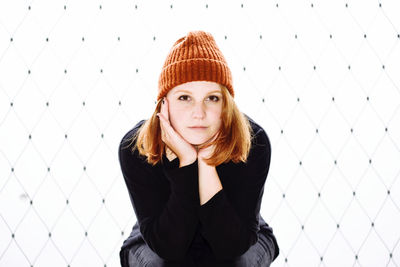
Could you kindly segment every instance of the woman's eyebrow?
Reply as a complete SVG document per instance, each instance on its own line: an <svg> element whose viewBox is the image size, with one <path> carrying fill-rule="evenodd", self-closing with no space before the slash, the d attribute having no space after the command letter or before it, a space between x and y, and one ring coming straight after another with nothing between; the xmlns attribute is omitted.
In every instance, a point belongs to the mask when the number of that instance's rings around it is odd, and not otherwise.
<svg viewBox="0 0 400 267"><path fill-rule="evenodd" d="M189 91L184 89L180 89L176 91L175 90L174 94L182 93L191 94L193 93ZM217 93L222 94L222 92L218 90L214 90L214 91L207 92L206 96L207 95Z"/></svg>

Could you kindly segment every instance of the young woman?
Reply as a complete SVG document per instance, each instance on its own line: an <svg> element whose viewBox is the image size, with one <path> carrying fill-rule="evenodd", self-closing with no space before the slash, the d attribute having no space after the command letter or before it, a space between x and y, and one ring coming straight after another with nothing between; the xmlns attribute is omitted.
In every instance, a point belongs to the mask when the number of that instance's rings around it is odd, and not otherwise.
<svg viewBox="0 0 400 267"><path fill-rule="evenodd" d="M269 140L265 132L260 126L240 112L235 104L231 73L221 52L218 48L211 34L197 30L176 41L167 57L159 79L158 103L154 112L150 119L140 122L123 137L119 149L119 158L122 172L137 219L130 236L123 244L120 254L122 266L241 266L268 266L279 255L279 249L272 230L259 214L266 178L269 170L271 149Z"/></svg>

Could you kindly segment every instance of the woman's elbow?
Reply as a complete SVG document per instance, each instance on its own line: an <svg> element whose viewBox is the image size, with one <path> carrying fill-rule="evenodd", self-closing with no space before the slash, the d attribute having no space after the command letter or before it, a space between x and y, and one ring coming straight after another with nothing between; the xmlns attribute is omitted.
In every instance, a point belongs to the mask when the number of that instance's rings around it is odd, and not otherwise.
<svg viewBox="0 0 400 267"><path fill-rule="evenodd" d="M159 243L153 244L149 243L148 245L152 251L158 255L161 258L165 260L172 261L180 261L184 260L185 257L187 252L187 246L174 244L170 243L171 244L165 243Z"/></svg>
<svg viewBox="0 0 400 267"><path fill-rule="evenodd" d="M214 251L215 255L215 258L220 261L231 260L235 259L235 258L239 257L247 251L248 250L244 247L234 247L236 248L231 248L218 251Z"/></svg>
<svg viewBox="0 0 400 267"><path fill-rule="evenodd" d="M214 250L215 255L218 260L231 260L241 256L243 254L253 245L258 242L258 238L257 234L251 234L246 238L236 242L227 242L223 244L222 243L219 247L215 247Z"/></svg>
<svg viewBox="0 0 400 267"><path fill-rule="evenodd" d="M184 259L190 245L190 240L184 236L180 236L177 234L166 233L162 234L155 234L161 231L148 231L152 228L142 228L142 236L149 248L161 258L165 260L175 261L179 261Z"/></svg>
<svg viewBox="0 0 400 267"><path fill-rule="evenodd" d="M172 249L174 250L169 249L167 250L155 250L154 252L161 258L168 261L174 261L178 262L183 261L186 255L186 251L184 250Z"/></svg>

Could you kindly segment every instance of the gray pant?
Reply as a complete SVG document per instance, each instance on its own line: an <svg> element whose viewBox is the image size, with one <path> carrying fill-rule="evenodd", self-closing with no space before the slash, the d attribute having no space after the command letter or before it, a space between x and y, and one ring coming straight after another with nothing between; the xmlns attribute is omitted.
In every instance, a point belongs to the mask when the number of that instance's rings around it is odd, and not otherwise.
<svg viewBox="0 0 400 267"><path fill-rule="evenodd" d="M263 235L259 235L258 242L252 246L242 255L238 258L232 261L213 262L202 260L195 260L189 256L182 262L175 262L167 261L161 258L150 249L145 243L136 245L131 248L129 252L129 267L190 267L194 266L203 267L269 267L273 259L275 248L274 243L271 239Z"/></svg>

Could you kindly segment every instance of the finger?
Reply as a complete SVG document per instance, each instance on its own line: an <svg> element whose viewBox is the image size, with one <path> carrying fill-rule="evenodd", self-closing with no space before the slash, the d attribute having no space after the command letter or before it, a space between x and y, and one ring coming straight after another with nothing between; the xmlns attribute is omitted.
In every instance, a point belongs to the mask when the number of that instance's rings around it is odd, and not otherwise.
<svg viewBox="0 0 400 267"><path fill-rule="evenodd" d="M199 146L199 149L207 148L211 146L215 146L216 145L212 143L218 138L218 133L215 134L215 135L203 144Z"/></svg>
<svg viewBox="0 0 400 267"><path fill-rule="evenodd" d="M165 101L163 97L160 101L161 101L161 104L159 113L164 114L165 113L164 109L165 111L165 103L164 105Z"/></svg>
<svg viewBox="0 0 400 267"><path fill-rule="evenodd" d="M165 134L169 133L169 136L173 136L175 135L175 131L170 123L169 118L168 101L166 97L165 96L162 100L161 109L160 108L160 113L156 114L159 116L161 125L162 125L163 129L165 132Z"/></svg>
<svg viewBox="0 0 400 267"><path fill-rule="evenodd" d="M165 96L162 100L161 108L160 113L163 114L167 121L169 122L169 104L166 97Z"/></svg>
<svg viewBox="0 0 400 267"><path fill-rule="evenodd" d="M166 129L164 128L166 128L165 123L166 125L165 119L161 113L157 113L158 119L159 117L161 132L161 136L163 140L164 141L165 141L164 138L166 133Z"/></svg>
<svg viewBox="0 0 400 267"><path fill-rule="evenodd" d="M157 115L159 118L160 119L160 123L161 127L163 127L165 129L168 127L166 126L170 126L169 122L165 116L165 115L161 113L157 113Z"/></svg>
<svg viewBox="0 0 400 267"><path fill-rule="evenodd" d="M162 136L164 136L166 138L171 137L176 135L175 131L174 130L167 119L165 118L164 114L159 113L157 114L160 120L160 125L162 132ZM167 141L165 140L164 140L162 141Z"/></svg>

